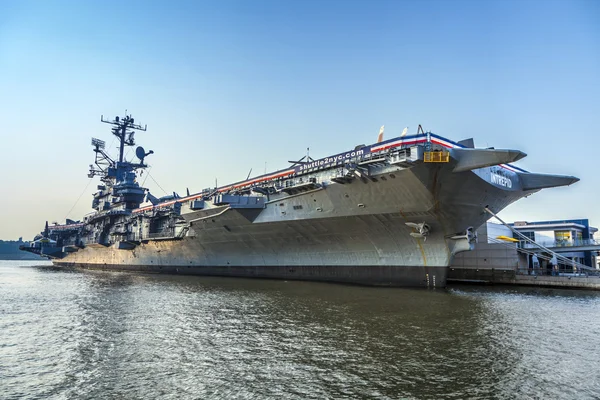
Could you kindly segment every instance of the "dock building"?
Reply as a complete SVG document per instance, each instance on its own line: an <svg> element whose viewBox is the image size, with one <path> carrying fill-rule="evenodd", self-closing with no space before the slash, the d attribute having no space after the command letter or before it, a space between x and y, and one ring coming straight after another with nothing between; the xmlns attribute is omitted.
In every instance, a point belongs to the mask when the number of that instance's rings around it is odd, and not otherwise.
<svg viewBox="0 0 600 400"><path fill-rule="evenodd" d="M478 241L473 251L456 255L449 271L449 279L459 281L480 281L504 283L518 279L518 275L574 276L582 273L587 275L600 273L600 239L598 235L598 228L590 226L588 219L566 219L564 220L538 221L516 221L505 225L488 221L477 229ZM582 266L587 267L584 272Z"/></svg>
<svg viewBox="0 0 600 400"><path fill-rule="evenodd" d="M517 221L511 224L513 228L535 242L569 259L587 266L599 268L598 261L600 261L598 254L600 241L594 236L598 232L598 228L589 226L589 219L570 219L568 220L536 221L537 222ZM535 249L535 245L520 240L520 247L527 249Z"/></svg>

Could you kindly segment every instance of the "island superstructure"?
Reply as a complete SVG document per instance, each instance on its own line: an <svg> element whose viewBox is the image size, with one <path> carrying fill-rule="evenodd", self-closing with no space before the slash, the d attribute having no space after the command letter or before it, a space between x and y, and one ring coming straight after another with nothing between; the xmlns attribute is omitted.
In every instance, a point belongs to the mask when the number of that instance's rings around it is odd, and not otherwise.
<svg viewBox="0 0 600 400"><path fill-rule="evenodd" d="M454 255L471 249L476 240L475 230L489 218L486 208L496 213L517 200L545 188L568 185L578 181L576 177L531 173L510 164L526 156L521 150L475 149L471 139L456 142L419 128L416 134L379 141L371 145L360 145L341 153L315 160L307 156L287 168L182 197L175 194L158 199L138 183L138 177L147 166L144 159L152 153L137 146L135 162L125 160L125 148L135 145L134 132L146 130L128 116L102 121L112 125L112 132L119 141L119 155L114 160L107 154L103 140L91 139L96 158L88 177L99 176L101 182L93 196L93 212L81 220L48 226L26 250L47 256L57 265L66 267L187 274L333 281L375 285L445 287L447 271Z"/></svg>

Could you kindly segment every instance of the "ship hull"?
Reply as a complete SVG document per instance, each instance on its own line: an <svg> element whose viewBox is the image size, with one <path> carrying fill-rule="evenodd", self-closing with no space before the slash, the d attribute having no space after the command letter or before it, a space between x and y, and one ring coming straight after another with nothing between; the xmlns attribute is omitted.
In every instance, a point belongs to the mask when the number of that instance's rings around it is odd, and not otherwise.
<svg viewBox="0 0 600 400"><path fill-rule="evenodd" d="M194 275L204 275L323 281L388 286L444 287L446 280L446 273L451 257L447 241L441 234L434 234L425 241L411 236L412 229L405 224L405 219L400 213L318 219L310 221L285 221L274 223L250 223L241 212L233 211L208 225L219 225L219 229L199 229L191 236L176 240L154 240L141 242L131 249L121 249L116 246L104 247L87 247L53 262L57 265L77 268ZM435 220L430 220L434 230L440 230Z"/></svg>
<svg viewBox="0 0 600 400"><path fill-rule="evenodd" d="M526 194L522 191L508 191L493 186L473 173L455 174L449 168L420 166L414 169L396 172L396 177L383 180L379 174L377 182L355 181L349 184L333 184L324 189L268 202L266 209L254 210L223 207L186 215L191 230L181 239L139 241L130 246L88 247L53 262L57 265L80 268L183 274L310 280L376 285L415 287L445 287L448 268L455 253L469 249L469 242L451 238L469 227L477 227L488 219L482 208L501 209ZM431 228L427 238L414 236L415 230L409 223L425 223ZM487 196L473 196L483 192Z"/></svg>
<svg viewBox="0 0 600 400"><path fill-rule="evenodd" d="M376 286L404 287L439 288L445 287L448 268L445 266L441 267L405 266L322 266L299 266L295 265L285 266L218 266L152 265L96 264L71 263L64 261L54 263L66 268L143 273L159 273L181 275L212 276L271 279L316 281Z"/></svg>

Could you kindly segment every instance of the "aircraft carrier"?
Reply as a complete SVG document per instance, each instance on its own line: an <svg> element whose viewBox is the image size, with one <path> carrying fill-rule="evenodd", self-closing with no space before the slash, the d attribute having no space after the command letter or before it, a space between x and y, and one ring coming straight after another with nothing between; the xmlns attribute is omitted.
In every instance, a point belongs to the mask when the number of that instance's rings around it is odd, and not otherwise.
<svg viewBox="0 0 600 400"><path fill-rule="evenodd" d="M497 213L510 204L541 189L573 184L578 177L531 173L510 164L526 156L521 150L475 149L472 138L456 142L419 128L417 133L383 141L383 130L373 145L360 145L338 154L315 160L307 155L287 168L223 186L208 188L198 193L157 198L137 182L147 166L145 159L154 152L137 147L135 160L125 160L125 149L135 145L134 131L146 131L130 115L101 122L112 125L112 134L119 140L119 155L113 159L106 151L104 140L92 139L95 160L87 176L101 178L92 202L93 211L80 221L67 220L65 224L47 226L24 250L47 256L57 265L66 267L162 273L329 281L392 286L445 287L448 268L455 253L471 250L476 240L475 230L489 218L485 208Z"/></svg>

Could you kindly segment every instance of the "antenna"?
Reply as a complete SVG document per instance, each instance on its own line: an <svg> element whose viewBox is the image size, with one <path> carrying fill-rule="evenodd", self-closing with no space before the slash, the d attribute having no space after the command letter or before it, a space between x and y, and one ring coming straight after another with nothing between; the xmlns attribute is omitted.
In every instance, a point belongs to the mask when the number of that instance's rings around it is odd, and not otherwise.
<svg viewBox="0 0 600 400"><path fill-rule="evenodd" d="M307 151L306 156L305 156L300 159L296 161L292 161L288 160L288 162L292 164L291 167L295 167L294 166L308 163L314 161L314 159L310 157L309 152L310 149L307 146ZM265 171L266 169L266 162L265 164Z"/></svg>
<svg viewBox="0 0 600 400"><path fill-rule="evenodd" d="M113 125L112 132L119 140L119 162L123 162L124 152L124 146L131 146L135 145L134 134L136 130L143 131L147 131L147 125L142 126L139 124L135 124L134 118L131 115L127 115L122 118L116 117L112 121L105 119L102 114L101 118L101 122Z"/></svg>
<svg viewBox="0 0 600 400"><path fill-rule="evenodd" d="M143 163L143 160L145 156L145 151L143 147L142 146L138 146L136 149L136 155Z"/></svg>
<svg viewBox="0 0 600 400"><path fill-rule="evenodd" d="M95 160L95 164L99 169L95 169L93 165L90 165L90 169L88 174L88 178L92 178L97 175L105 176L108 169L114 167L116 163L112 159L105 151L105 141L96 138L92 138L91 143L94 148L93 150L96 155Z"/></svg>
<svg viewBox="0 0 600 400"><path fill-rule="evenodd" d="M252 172L252 168L250 168L250 170L247 176L246 180L248 180L250 176L250 175Z"/></svg>
<svg viewBox="0 0 600 400"><path fill-rule="evenodd" d="M144 165L144 161L145 157L149 155L154 153L151 149L147 154L142 146L138 146L136 149L136 155L139 160L140 158L140 165Z"/></svg>
<svg viewBox="0 0 600 400"><path fill-rule="evenodd" d="M91 142L92 146L96 147L96 150L100 150L105 148L105 141L96 138L92 138Z"/></svg>

